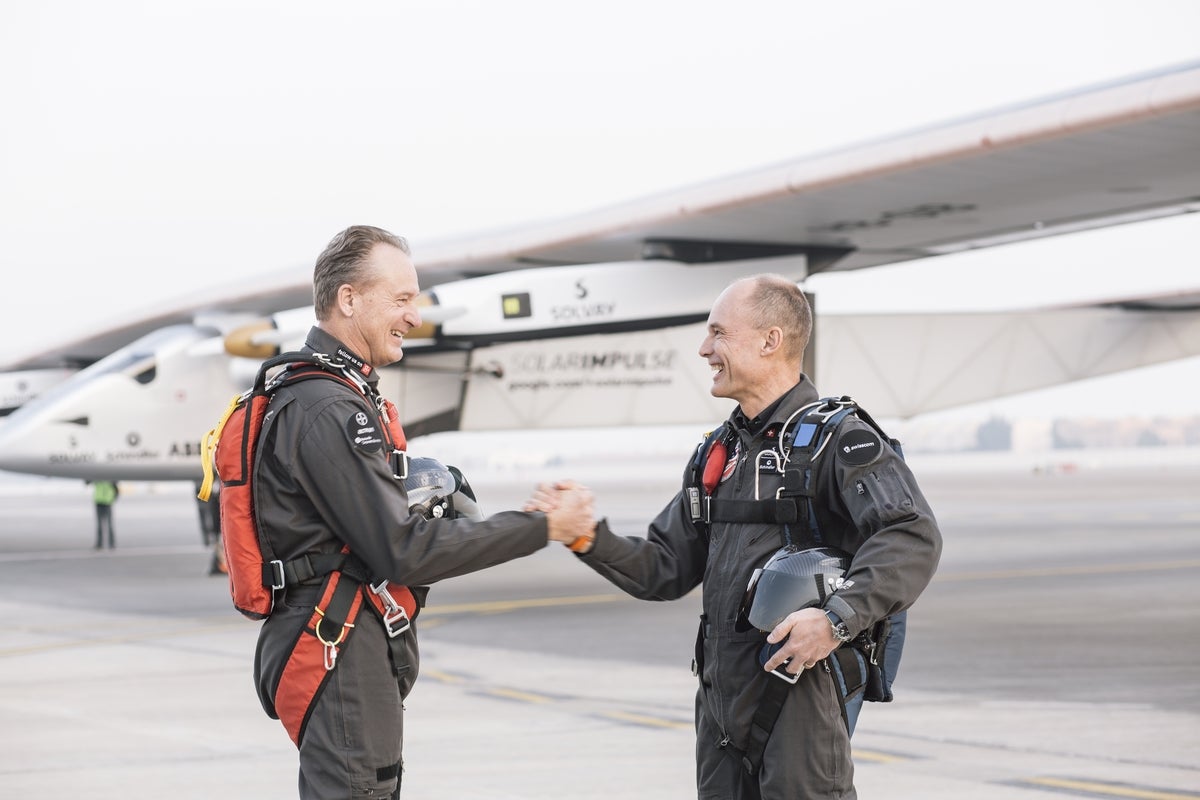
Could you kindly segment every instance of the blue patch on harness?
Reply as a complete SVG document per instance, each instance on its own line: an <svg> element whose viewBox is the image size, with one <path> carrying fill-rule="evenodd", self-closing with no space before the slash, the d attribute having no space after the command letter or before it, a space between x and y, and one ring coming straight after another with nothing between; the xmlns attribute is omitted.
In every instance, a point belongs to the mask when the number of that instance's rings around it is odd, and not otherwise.
<svg viewBox="0 0 1200 800"><path fill-rule="evenodd" d="M798 427L792 445L804 447L811 444L818 427L815 423L801 423Z"/></svg>

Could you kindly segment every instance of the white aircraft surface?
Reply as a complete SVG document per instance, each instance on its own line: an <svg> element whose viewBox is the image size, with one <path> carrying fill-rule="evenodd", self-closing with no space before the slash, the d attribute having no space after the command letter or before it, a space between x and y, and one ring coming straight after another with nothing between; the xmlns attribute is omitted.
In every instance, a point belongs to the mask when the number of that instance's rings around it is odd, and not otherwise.
<svg viewBox="0 0 1200 800"><path fill-rule="evenodd" d="M69 377L76 370L69 368L53 368L18 370L0 373L0 418L7 416L38 395Z"/></svg>
<svg viewBox="0 0 1200 800"><path fill-rule="evenodd" d="M711 301L735 277L768 270L801 282L820 272L861 269L1041 237L1200 211L1200 61L882 140L808 157L585 214L500 233L447 242L412 242L427 302L422 329L407 336L404 360L382 371L382 391L397 403L415 452L423 435L450 431L541 430L694 424L699 434L729 413L729 401L711 398L709 368L696 354ZM231 398L246 389L262 358L299 346L312 322L310 266L216 291L136 321L2 364L7 376L34 375L56 384L10 414L0 428L0 469L58 477L200 481L200 437L213 426ZM1200 354L1199 291L1163 296L1115 298L1105 304L981 313L859 316L820 314L806 369L825 390L854 395L878 418L906 416Z"/></svg>

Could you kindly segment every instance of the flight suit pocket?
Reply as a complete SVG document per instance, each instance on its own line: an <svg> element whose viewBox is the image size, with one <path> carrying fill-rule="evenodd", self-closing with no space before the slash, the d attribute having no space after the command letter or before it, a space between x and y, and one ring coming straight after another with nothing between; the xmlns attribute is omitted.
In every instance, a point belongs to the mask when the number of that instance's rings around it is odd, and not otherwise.
<svg viewBox="0 0 1200 800"><path fill-rule="evenodd" d="M915 512L915 504L907 485L893 467L885 465L859 479L857 488L868 497L881 522L886 525L914 516Z"/></svg>

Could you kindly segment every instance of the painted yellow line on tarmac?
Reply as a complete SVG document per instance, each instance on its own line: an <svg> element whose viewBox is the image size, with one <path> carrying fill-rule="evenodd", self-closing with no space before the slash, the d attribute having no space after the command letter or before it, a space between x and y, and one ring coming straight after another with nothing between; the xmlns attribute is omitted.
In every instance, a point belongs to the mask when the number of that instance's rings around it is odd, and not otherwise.
<svg viewBox="0 0 1200 800"><path fill-rule="evenodd" d="M435 606L421 610L421 617L469 613L501 613L518 609L603 603L613 602L629 599L622 595L607 594L601 595L566 596L562 597L533 598L517 600L493 601Z"/></svg>
<svg viewBox="0 0 1200 800"><path fill-rule="evenodd" d="M852 751L852 756L854 761L864 760L879 763L896 763L904 761L913 760L909 757L855 748Z"/></svg>
<svg viewBox="0 0 1200 800"><path fill-rule="evenodd" d="M1200 794L1101 782L1064 779L1046 777L1027 779L1021 783L1037 786L1060 789L1070 792L1086 792L1106 797L1135 798L1139 800L1200 800Z"/></svg>
<svg viewBox="0 0 1200 800"><path fill-rule="evenodd" d="M489 688L484 690L484 694L525 702L537 704L543 704L552 702L554 698L527 692L512 689L498 688Z"/></svg>
<svg viewBox="0 0 1200 800"><path fill-rule="evenodd" d="M601 716L620 721L650 727L678 729L692 729L695 725L691 722L682 722L655 717L624 712L616 711L612 712L603 712Z"/></svg>
<svg viewBox="0 0 1200 800"><path fill-rule="evenodd" d="M420 673L421 677L436 680L443 683L452 684L461 684L466 682L467 678L442 671L422 668Z"/></svg>
<svg viewBox="0 0 1200 800"><path fill-rule="evenodd" d="M1139 564L1123 564L1053 567L954 573L940 573L934 578L934 582L957 582L1028 577L1049 577L1071 575L1107 574L1190 569L1200 568L1200 559L1188 559L1171 561L1147 562Z"/></svg>

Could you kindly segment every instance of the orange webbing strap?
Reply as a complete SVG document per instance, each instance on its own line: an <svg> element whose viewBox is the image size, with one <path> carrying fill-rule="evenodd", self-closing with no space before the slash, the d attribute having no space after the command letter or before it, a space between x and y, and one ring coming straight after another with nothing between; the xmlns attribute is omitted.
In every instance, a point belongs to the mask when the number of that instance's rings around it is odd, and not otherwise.
<svg viewBox="0 0 1200 800"><path fill-rule="evenodd" d="M356 581L339 571L330 574L326 581L321 599L314 610L288 658L273 698L275 713L298 748L311 711L336 664L339 648L345 646L362 605L363 596Z"/></svg>
<svg viewBox="0 0 1200 800"><path fill-rule="evenodd" d="M401 425L397 408L390 400L384 398L383 402L385 409L385 426L392 441L392 447L397 450L406 451L407 447L406 436Z"/></svg>

